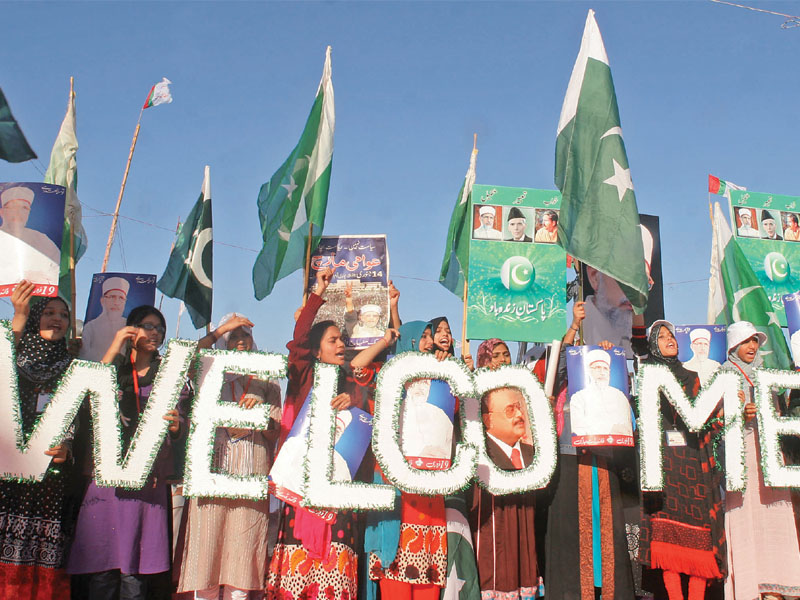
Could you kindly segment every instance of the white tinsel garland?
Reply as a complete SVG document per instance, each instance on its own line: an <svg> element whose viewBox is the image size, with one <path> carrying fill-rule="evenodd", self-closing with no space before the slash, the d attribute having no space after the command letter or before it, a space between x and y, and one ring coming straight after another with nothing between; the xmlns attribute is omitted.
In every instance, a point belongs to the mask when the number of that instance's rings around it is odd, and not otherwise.
<svg viewBox="0 0 800 600"><path fill-rule="evenodd" d="M495 370L479 369L474 373L475 389L475 398L465 399L467 423L464 436L478 449L477 477L480 483L490 494L497 495L519 493L546 486L555 470L557 459L558 444L551 405L537 379L529 369L523 366L505 366ZM533 462L521 470L508 471L498 468L486 452L484 429L480 412L480 398L489 391L507 387L518 389L523 396L535 450Z"/></svg>
<svg viewBox="0 0 800 600"><path fill-rule="evenodd" d="M184 496L207 496L233 498L260 499L268 497L268 480L265 475L241 476L225 473L215 473L211 469L216 429L220 427L231 427L264 430L268 427L271 405L263 404L247 409L232 402L219 402L226 373L250 375L263 381L285 377L287 362L286 356L272 353L219 350L203 350L198 352L198 367L196 377L196 392L192 404L185 467Z"/></svg>
<svg viewBox="0 0 800 600"><path fill-rule="evenodd" d="M722 398L728 429L726 440L726 471L730 471L728 482L728 490L742 489L738 485L743 485L742 474L742 435L740 411L730 412L739 402L737 394L742 382L741 376L733 371L723 370L717 371L710 382L702 388L694 401L684 393L680 383L665 365L646 364L640 367L638 374L638 387L640 463L641 488L646 491L660 491L663 487L662 448L664 433L661 416L661 391L675 409L690 431L697 432L702 429Z"/></svg>
<svg viewBox="0 0 800 600"><path fill-rule="evenodd" d="M117 389L110 390L107 384L96 392L92 383L87 381L86 385L92 387L91 405L94 439L95 478L97 485L130 489L140 489L145 483L167 432L170 422L163 418L166 413L176 407L195 353L197 343L186 340L172 339L169 343L155 378L152 390L124 458L122 454L122 432Z"/></svg>
<svg viewBox="0 0 800 600"><path fill-rule="evenodd" d="M758 423L761 463L761 467L765 484L772 487L791 487L800 488L800 465L785 465L780 446L780 435L800 436L800 417L784 417L777 414L772 392L774 388L800 389L800 372L784 371L769 369L756 369L754 373L755 399L758 410ZM758 481L753 473L754 480Z"/></svg>
<svg viewBox="0 0 800 600"><path fill-rule="evenodd" d="M59 445L63 440L79 409L85 393L96 380L113 379L113 369L109 374L105 365L95 368L96 363L84 361L73 361L59 382L54 395L34 424L32 431L27 440L23 430L15 358L15 352L13 332L9 321L0 321L0 422L13 430L13 434L0 436L0 478L22 481L41 481L53 457L44 454L49 448Z"/></svg>
<svg viewBox="0 0 800 600"><path fill-rule="evenodd" d="M470 441L458 443L453 462L448 469L440 471L417 470L409 465L402 451L399 436L402 401L405 383L415 379L426 378L443 380L450 385L453 395L463 398L474 395L474 383L470 372L461 361L454 359L439 361L432 355L415 352L408 352L399 355L387 362L379 373L375 397L375 416L373 422L372 448L382 472L388 481L405 492L429 495L444 495L453 493L467 486L473 476L479 450ZM464 402L462 402L460 413L462 424L466 425L465 421Z"/></svg>
<svg viewBox="0 0 800 600"><path fill-rule="evenodd" d="M338 366L316 363L315 374L310 409L309 436L308 434L309 448L304 461L305 482L302 505L311 508L375 510L392 510L396 495L392 486L359 482L334 481L333 476L334 470L333 461L336 421L336 412L330 404L335 395L338 376Z"/></svg>

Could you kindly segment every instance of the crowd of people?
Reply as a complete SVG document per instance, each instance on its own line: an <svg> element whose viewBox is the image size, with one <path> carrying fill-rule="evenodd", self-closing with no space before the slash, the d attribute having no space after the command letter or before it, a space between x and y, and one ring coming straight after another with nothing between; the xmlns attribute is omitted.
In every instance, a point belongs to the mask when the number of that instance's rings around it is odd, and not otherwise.
<svg viewBox="0 0 800 600"><path fill-rule="evenodd" d="M746 489L727 493L715 441L724 433L722 407L701 432L691 432L667 399L662 397L664 486L661 492L640 492L636 448L573 446L563 348L551 400L556 418L559 452L556 471L545 489L498 496L476 485L449 497L398 492L392 511L338 511L331 522L304 508L277 501L202 497L188 499L179 518L173 518L174 491L178 489L192 387L188 381L176 409L162 416L170 425L146 484L138 491L98 486L92 475L91 429L87 409L82 409L62 443L46 452L53 460L42 482L0 481L0 598L162 599L375 599L432 600L442 598L606 600L642 598L751 600L800 597L800 546L792 492L763 485L752 379L766 336L744 321L727 327L728 361L720 367L743 375L739 395L745 426ZM313 385L316 363L341 366L334 410L356 407L373 413L376 377L388 356L409 351L433 354L438 360L463 360L469 368L495 369L513 363L508 344L496 338L481 343L474 361L468 352L456 359L452 334L446 317L400 323L397 289L390 287L392 323L375 344L356 352L346 351L343 334L333 321L314 322L333 272L319 271L315 289L295 315L294 337L289 342L288 381L283 401L278 383L238 374L226 374L221 399L248 408L267 404L270 423L265 430L218 428L213 447L212 468L238 476L267 475ZM70 308L61 298L32 300L33 285L24 281L13 290L13 329L23 431L28 435L79 347L68 343ZM160 365L167 323L156 307L140 306L131 311L100 360L114 367L121 392L118 398L124 445L131 443ZM530 466L536 452L521 391L510 387L494 389L479 400L487 453L499 468L510 471ZM680 362L673 325L657 320L647 331L641 317L634 318L630 339L636 364L662 364L672 372L690 398L701 388L699 374ZM231 313L197 343L199 348L256 351L252 320ZM575 302L561 348L576 344L586 313L585 302ZM369 449L354 478L366 482L387 481ZM795 398L774 393L775 409L786 414ZM436 382L423 378L407 385L406 395L430 388ZM537 377L544 382L545 360L529 365ZM478 573L471 596L465 568ZM466 544L471 545L466 562L454 567ZM459 420L455 418L450 447L460 436ZM453 532L463 533L465 541L454 545Z"/></svg>

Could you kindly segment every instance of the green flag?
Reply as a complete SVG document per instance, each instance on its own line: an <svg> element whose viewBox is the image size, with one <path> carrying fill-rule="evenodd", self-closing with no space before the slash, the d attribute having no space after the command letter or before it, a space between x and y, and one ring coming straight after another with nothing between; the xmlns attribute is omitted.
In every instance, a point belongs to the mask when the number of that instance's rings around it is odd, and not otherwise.
<svg viewBox="0 0 800 600"><path fill-rule="evenodd" d="M37 157L29 145L21 129L12 114L1 88L0 90L0 158L13 163L23 162Z"/></svg>
<svg viewBox="0 0 800 600"><path fill-rule="evenodd" d="M472 221L469 209L470 205L469 200L476 175L476 165L477 149L473 149L468 170L454 207L449 226L444 256L442 263L439 280L441 284L460 298L464 299L464 292L465 282L468 276L469 244L472 228Z"/></svg>
<svg viewBox="0 0 800 600"><path fill-rule="evenodd" d="M185 304L195 328L199 329L210 323L212 310L212 269L213 261L211 188L210 183L210 168L206 166L201 194L179 231L165 271L156 286L167 296L181 299Z"/></svg>
<svg viewBox="0 0 800 600"><path fill-rule="evenodd" d="M562 205L558 222L558 241L572 257L610 276L618 281L637 314L643 313L647 302L648 284L638 212L621 127L615 91L606 53L593 11L589 9L579 54L568 85L558 127L555 156L555 183L562 193Z"/></svg>
<svg viewBox="0 0 800 600"><path fill-rule="evenodd" d="M467 519L467 508L465 500L459 495L445 497L447 528L447 577L441 595L441 600L480 600L481 596L480 585L470 529Z"/></svg>
<svg viewBox="0 0 800 600"><path fill-rule="evenodd" d="M334 95L331 77L331 48L328 46L322 77L311 112L299 141L287 159L270 180L261 187L258 198L258 208L263 240L263 247L253 267L253 280L255 296L259 301L270 294L276 282L304 266L309 233L312 237L310 246L312 251L318 244L323 231L331 171L335 122Z"/></svg>
<svg viewBox="0 0 800 600"><path fill-rule="evenodd" d="M66 187L65 215L62 238L59 280L59 292L65 298L70 299L72 293L70 271L70 243L71 237L75 265L85 252L88 245L87 235L82 225L82 214L81 207L77 194L77 165L76 156L78 148L76 129L75 93L70 91L67 111L52 150L49 165L44 178L44 182Z"/></svg>
<svg viewBox="0 0 800 600"><path fill-rule="evenodd" d="M742 320L751 322L757 329L767 335L767 342L761 349L765 367L780 369L793 369L790 352L772 304L744 254L733 237L732 232L717 201L714 208L713 235L709 282L708 323L727 324Z"/></svg>

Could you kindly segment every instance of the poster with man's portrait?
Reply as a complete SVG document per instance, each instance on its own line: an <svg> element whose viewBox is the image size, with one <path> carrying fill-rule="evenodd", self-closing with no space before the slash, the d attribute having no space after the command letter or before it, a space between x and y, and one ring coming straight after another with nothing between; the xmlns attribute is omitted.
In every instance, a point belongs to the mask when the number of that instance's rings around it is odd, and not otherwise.
<svg viewBox="0 0 800 600"><path fill-rule="evenodd" d="M675 327L675 336L679 349L678 358L688 370L697 372L702 386L706 385L711 379L713 375L727 359L727 327L723 325L680 325Z"/></svg>
<svg viewBox="0 0 800 600"><path fill-rule="evenodd" d="M557 243L558 239L558 227L559 211L556 209L536 209L536 220L534 240L537 243Z"/></svg>
<svg viewBox="0 0 800 600"><path fill-rule="evenodd" d="M784 295L782 301L784 306L789 334L790 346L795 367L800 366L800 292Z"/></svg>
<svg viewBox="0 0 800 600"><path fill-rule="evenodd" d="M11 182L0 184L0 257L0 296L10 296L18 283L23 279L36 285L33 292L33 296L55 297L58 293L58 287L66 192L64 187L52 184Z"/></svg>
<svg viewBox="0 0 800 600"><path fill-rule="evenodd" d="M798 217L800 206L800 196L789 196L744 190L731 190L730 209L735 220L734 229L738 244L765 292L780 325L787 326L787 316L784 310L783 297L800 291L800 245L793 243L800 240L800 225ZM756 219L751 228L747 227L747 222ZM752 227L756 230L755 236Z"/></svg>
<svg viewBox="0 0 800 600"><path fill-rule="evenodd" d="M401 423L402 451L410 465L417 469L430 470L443 470L449 468L451 463L454 419L456 400L448 384L441 380L419 379L407 384Z"/></svg>
<svg viewBox="0 0 800 600"><path fill-rule="evenodd" d="M514 242L519 242L532 243L535 230L535 212L534 208L517 205L503 207L503 220L505 228L503 241Z"/></svg>
<svg viewBox="0 0 800 600"><path fill-rule="evenodd" d="M618 282L609 276L583 264L582 270L583 276L586 317L583 323L583 343L588 344L597 344L605 340L624 349L629 360L633 358L631 344L633 309ZM646 325L664 317L662 270L659 216L640 214L640 228L643 242L644 262L650 287L647 306L644 315Z"/></svg>
<svg viewBox="0 0 800 600"><path fill-rule="evenodd" d="M127 317L134 308L144 305L153 305L155 301L157 275L151 274L122 273L106 273L93 274L83 329L80 358L88 360L100 361L110 346L117 332L125 326Z"/></svg>
<svg viewBox="0 0 800 600"><path fill-rule="evenodd" d="M502 207L493 205L473 205L473 228L472 239L479 240L503 240L502 224L503 222L502 215Z"/></svg>
<svg viewBox="0 0 800 600"><path fill-rule="evenodd" d="M605 350L597 346L567 347L568 394L573 446L634 446L632 414L629 398L628 377L625 352L620 346Z"/></svg>
<svg viewBox="0 0 800 600"><path fill-rule="evenodd" d="M319 246L311 255L308 286L309 293L314 290L317 272L329 268L334 270L332 281L322 296L326 301L317 314L315 321L333 320L341 330L346 347L353 349L366 348L384 336L390 322L389 287L389 258L385 235L343 235L322 237Z"/></svg>
<svg viewBox="0 0 800 600"><path fill-rule="evenodd" d="M310 401L313 389L302 405L286 440L279 450L269 474L270 483L269 488L270 493L296 508L300 507L304 490L304 463L308 448L308 438L310 427ZM333 453L333 481L352 481L363 459L372 437L372 415L358 408L337 411ZM335 519L335 512L320 510L313 510L313 512L331 524Z"/></svg>

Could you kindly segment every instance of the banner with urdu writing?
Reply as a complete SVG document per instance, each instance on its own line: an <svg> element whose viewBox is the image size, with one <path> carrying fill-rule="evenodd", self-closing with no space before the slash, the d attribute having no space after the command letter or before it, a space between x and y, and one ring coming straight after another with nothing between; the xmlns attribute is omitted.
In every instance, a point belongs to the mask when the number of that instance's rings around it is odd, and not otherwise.
<svg viewBox="0 0 800 600"><path fill-rule="evenodd" d="M467 323L467 338L472 339L487 339L495 337L511 341L548 342L562 337L566 328L565 252L557 243L557 229L561 195L556 191L481 185L472 188L471 201L472 234L470 239Z"/></svg>
<svg viewBox="0 0 800 600"><path fill-rule="evenodd" d="M731 190L731 220L737 243L745 255L769 298L781 326L787 326L782 297L800 290L800 197L787 196L742 190Z"/></svg>

